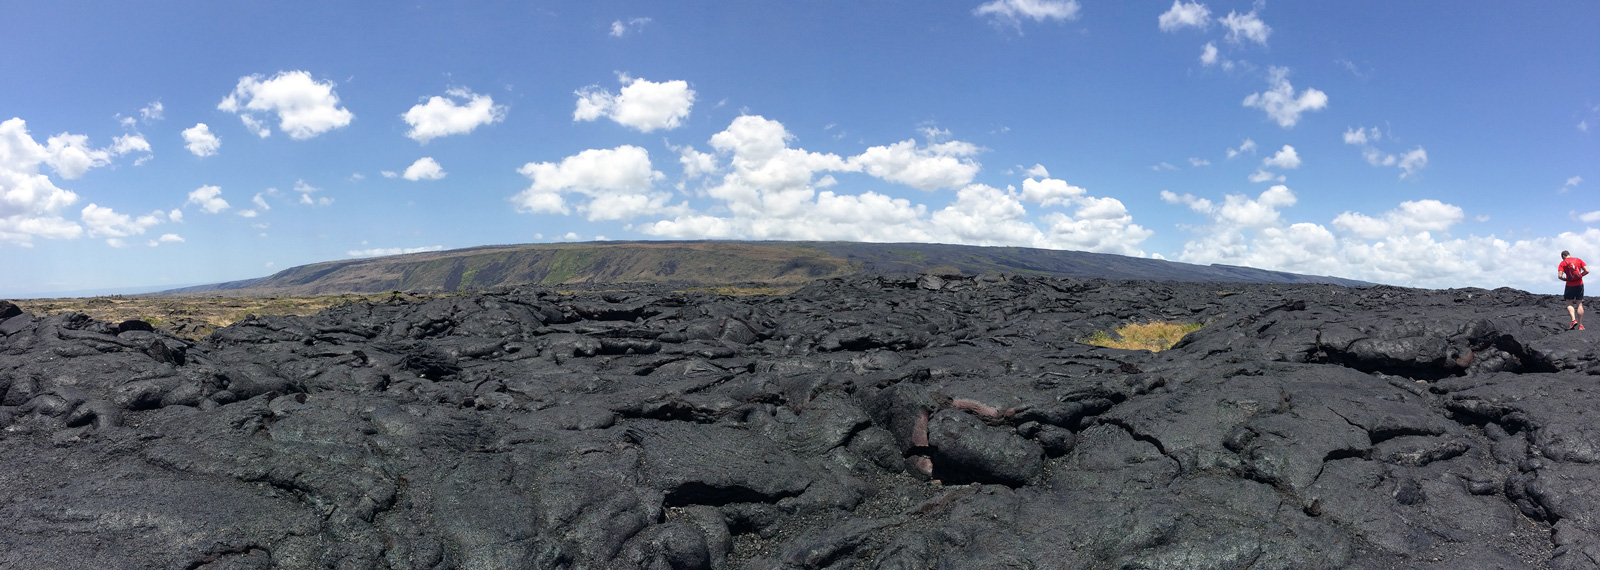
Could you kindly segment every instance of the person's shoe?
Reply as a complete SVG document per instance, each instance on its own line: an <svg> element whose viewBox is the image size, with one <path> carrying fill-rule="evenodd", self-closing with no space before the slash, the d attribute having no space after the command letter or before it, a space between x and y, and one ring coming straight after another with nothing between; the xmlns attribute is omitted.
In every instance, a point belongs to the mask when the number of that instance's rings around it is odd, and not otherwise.
<svg viewBox="0 0 1600 570"><path fill-rule="evenodd" d="M1572 330L1578 328L1578 324L1577 321L1572 321L1570 325L1569 326L1568 330Z"/></svg>
<svg viewBox="0 0 1600 570"><path fill-rule="evenodd" d="M1584 326L1580 325L1578 325L1576 329L1580 331L1585 330Z"/></svg>

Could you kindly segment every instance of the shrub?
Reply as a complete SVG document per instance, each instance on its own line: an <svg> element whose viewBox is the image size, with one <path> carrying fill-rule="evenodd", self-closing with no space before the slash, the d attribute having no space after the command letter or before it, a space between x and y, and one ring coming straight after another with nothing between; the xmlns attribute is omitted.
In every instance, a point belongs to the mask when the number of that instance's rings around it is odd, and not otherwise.
<svg viewBox="0 0 1600 570"><path fill-rule="evenodd" d="M1144 324L1130 323L1117 328L1113 333L1098 331L1082 341L1088 344L1113 348L1143 350L1158 352L1170 348L1184 336L1205 326L1197 323L1181 323L1165 321L1151 321Z"/></svg>

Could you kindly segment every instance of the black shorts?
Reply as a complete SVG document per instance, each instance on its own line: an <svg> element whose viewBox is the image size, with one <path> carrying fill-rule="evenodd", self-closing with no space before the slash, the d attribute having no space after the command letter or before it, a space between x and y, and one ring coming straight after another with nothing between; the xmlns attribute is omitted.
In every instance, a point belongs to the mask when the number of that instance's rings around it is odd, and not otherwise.
<svg viewBox="0 0 1600 570"><path fill-rule="evenodd" d="M1582 301L1584 294L1584 285L1566 285L1563 298L1570 301Z"/></svg>

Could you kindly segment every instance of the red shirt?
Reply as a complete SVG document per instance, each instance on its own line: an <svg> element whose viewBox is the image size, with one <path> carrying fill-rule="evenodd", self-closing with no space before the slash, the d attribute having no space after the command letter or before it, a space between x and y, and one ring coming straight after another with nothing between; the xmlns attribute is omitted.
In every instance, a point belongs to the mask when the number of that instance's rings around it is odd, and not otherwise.
<svg viewBox="0 0 1600 570"><path fill-rule="evenodd" d="M1569 256L1562 261L1558 266L1558 273L1566 272L1563 274L1571 276L1566 280L1567 286L1574 286L1583 285L1582 274L1586 264L1580 259L1573 256Z"/></svg>

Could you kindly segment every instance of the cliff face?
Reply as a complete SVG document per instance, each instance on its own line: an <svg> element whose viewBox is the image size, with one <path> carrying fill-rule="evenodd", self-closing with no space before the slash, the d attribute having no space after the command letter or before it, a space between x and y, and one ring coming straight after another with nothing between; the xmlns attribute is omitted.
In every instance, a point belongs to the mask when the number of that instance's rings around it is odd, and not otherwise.
<svg viewBox="0 0 1600 570"><path fill-rule="evenodd" d="M975 275L993 271L1041 276L1190 281L1365 284L1357 281L1220 265L1202 266L1151 259L1073 251L932 244L885 244L834 242L599 242L595 243L491 246L375 258L326 262L289 268L268 277L174 290L167 293L198 293L261 296L306 296L397 291L461 292L520 286L591 286L601 284L665 284L696 286L756 283L797 286L815 279L853 275L935 273Z"/></svg>
<svg viewBox="0 0 1600 570"><path fill-rule="evenodd" d="M1566 330L1559 300L1510 290L1434 291L1306 285L1197 284L929 275L821 280L787 296L726 297L649 288L568 295L541 289L334 308L312 317L264 317L237 323L197 343L154 332L137 320L119 324L0 310L0 567L701 568L1593 568L1600 548L1600 433L1593 428L1600 364L1594 337ZM1150 318L1209 323L1168 351L1151 353L1092 347L1077 339Z"/></svg>

